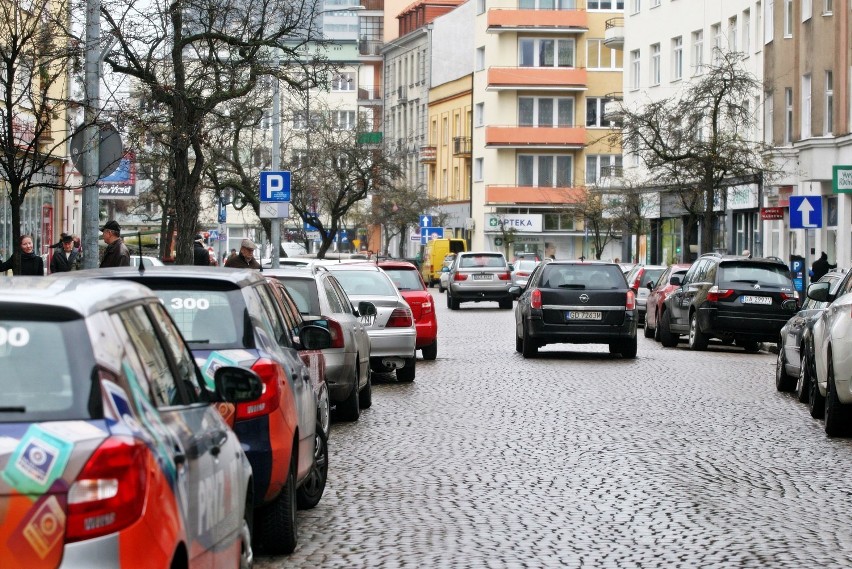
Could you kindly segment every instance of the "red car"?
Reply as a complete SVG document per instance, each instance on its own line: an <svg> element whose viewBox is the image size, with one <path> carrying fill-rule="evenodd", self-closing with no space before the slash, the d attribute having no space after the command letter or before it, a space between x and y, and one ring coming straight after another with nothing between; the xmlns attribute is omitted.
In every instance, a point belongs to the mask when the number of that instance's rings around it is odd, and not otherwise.
<svg viewBox="0 0 852 569"><path fill-rule="evenodd" d="M681 281L691 265L687 263L670 265L662 274L656 283L650 283L647 285L650 291L646 300L644 335L647 339L652 337L659 342L659 333L657 323L659 320L660 310L666 297L679 286L670 284L670 280L672 276L679 276Z"/></svg>
<svg viewBox="0 0 852 569"><path fill-rule="evenodd" d="M421 350L424 360L435 360L437 355L437 324L434 301L425 284L416 266L411 263L403 261L382 261L377 264L392 280L410 307L415 320L416 332L416 349Z"/></svg>

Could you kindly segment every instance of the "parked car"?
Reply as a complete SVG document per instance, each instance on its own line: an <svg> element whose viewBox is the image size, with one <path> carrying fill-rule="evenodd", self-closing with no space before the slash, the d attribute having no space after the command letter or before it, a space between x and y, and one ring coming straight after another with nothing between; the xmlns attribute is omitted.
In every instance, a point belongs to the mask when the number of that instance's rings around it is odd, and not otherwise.
<svg viewBox="0 0 852 569"><path fill-rule="evenodd" d="M178 567L250 567L253 558L252 541L253 483L251 467L238 439L217 410L217 405L257 405L263 385L253 371L226 365L204 378L172 319L152 291L135 283L105 283L62 272L62 276L0 278L0 388L4 396L0 412L0 483L0 556L4 567Z"/></svg>
<svg viewBox="0 0 852 569"><path fill-rule="evenodd" d="M795 290L786 265L774 259L745 257L707 253L696 260L687 272L682 283L664 301L659 321L661 343L667 347L676 347L680 335L688 335L690 348L694 350L706 350L709 339L716 338L726 341L732 340L749 352L759 350L759 342L776 342L782 327L798 309L798 294Z"/></svg>
<svg viewBox="0 0 852 569"><path fill-rule="evenodd" d="M335 415L341 419L351 421L359 420L361 410L369 408L372 403L372 394L370 360L370 338L361 319L375 313L375 307L367 302L359 303L359 309L355 308L336 277L323 266L316 266L308 270L292 269L265 270L264 274L281 282L287 288L299 311L306 319L322 318L331 332L332 340L331 346L323 351L325 358L325 375L331 402L335 407Z"/></svg>
<svg viewBox="0 0 852 569"><path fill-rule="evenodd" d="M376 308L376 314L362 314L361 317L370 338L370 363L372 371L382 373L396 371L397 380L404 382L414 381L416 373L416 330L411 308L394 285L389 276L374 263L368 262L330 264L326 266L335 275L352 302L360 306L360 302L369 302Z"/></svg>
<svg viewBox="0 0 852 569"><path fill-rule="evenodd" d="M667 267L663 265L639 265L634 266L625 277L628 284L634 291L636 298L639 321L639 325L644 325L646 317L646 302L650 291L649 285L654 285L662 273L666 271Z"/></svg>
<svg viewBox="0 0 852 569"><path fill-rule="evenodd" d="M813 359L813 352L809 353L805 346L805 331L812 329L814 324L828 305L829 301L818 301L808 297L804 302L800 310L782 327L778 343L778 351L776 363L776 387L778 391L786 392L795 390L798 400L804 402L808 401L811 380L810 369ZM829 283L829 296L836 295L844 276L844 271L831 271L817 281Z"/></svg>
<svg viewBox="0 0 852 569"><path fill-rule="evenodd" d="M679 286L682 279L691 265L689 264L674 264L668 266L666 270L662 273L655 284L648 283L649 292L646 302L644 333L645 338L653 338L659 342L659 313L662 306L663 302L668 295ZM678 277L674 281L672 277Z"/></svg>
<svg viewBox="0 0 852 569"><path fill-rule="evenodd" d="M628 287L621 269L615 263L567 261L543 262L533 273L525 290L520 294L515 311L515 330L516 350L526 358L535 357L540 347L551 343L608 344L610 353L617 353L626 358L635 358L637 351L637 319L635 292Z"/></svg>
<svg viewBox="0 0 852 569"><path fill-rule="evenodd" d="M155 266L163 266L165 265L161 260L156 257L150 256L146 256L130 255L130 266L138 268L141 263L145 269Z"/></svg>
<svg viewBox="0 0 852 569"><path fill-rule="evenodd" d="M477 251L479 252L461 252L457 254L448 274L447 305L451 310L459 310L461 302L498 301L501 309L512 309L514 296L508 291L511 284L511 276L508 265L503 254L499 252Z"/></svg>
<svg viewBox="0 0 852 569"><path fill-rule="evenodd" d="M812 379L815 388L810 391L812 403L809 403L812 415L816 415L822 409L825 422L825 432L829 437L848 436L852 430L852 347L852 329L850 325L852 310L852 271L843 278L835 296L830 293L830 282L817 282L808 287L807 297L816 301L830 303L817 319L812 328L812 345L814 350L815 374Z"/></svg>
<svg viewBox="0 0 852 569"><path fill-rule="evenodd" d="M448 273L451 266L455 258L456 253L450 253L444 257L441 269L439 280L439 292L444 293L448 286Z"/></svg>
<svg viewBox="0 0 852 569"><path fill-rule="evenodd" d="M536 259L527 259L525 258L516 260L511 266L511 281L513 285L517 285L522 289L526 287L529 277L534 269L539 265L541 261Z"/></svg>
<svg viewBox="0 0 852 569"><path fill-rule="evenodd" d="M296 509L313 507L321 499L316 490L326 487L315 457L317 436L324 436L317 419L317 404L308 368L299 355L299 350L323 350L331 345L330 333L319 326L305 325L295 337L287 327L269 282L257 270L186 266L152 267L143 274L128 267L84 271L99 278L134 280L152 289L172 316L188 344L206 379L221 365L238 365L255 371L263 383L263 394L257 402L237 405L233 413L233 428L245 449L254 473L255 535L266 552L277 554L292 552L297 543Z"/></svg>
<svg viewBox="0 0 852 569"><path fill-rule="evenodd" d="M391 279L410 307L415 321L416 335L416 348L421 351L424 360L435 360L437 356L437 337L438 327L434 301L416 267L410 263L402 261L382 261L377 264Z"/></svg>

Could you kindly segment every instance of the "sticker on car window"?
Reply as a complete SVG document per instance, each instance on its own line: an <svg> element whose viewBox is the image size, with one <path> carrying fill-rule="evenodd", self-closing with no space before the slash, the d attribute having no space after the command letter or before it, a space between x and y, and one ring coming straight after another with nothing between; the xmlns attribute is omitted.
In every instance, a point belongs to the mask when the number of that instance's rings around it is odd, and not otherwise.
<svg viewBox="0 0 852 569"><path fill-rule="evenodd" d="M177 297L170 300L170 307L174 310L207 310L210 306L209 300L204 298L194 298L192 297L184 298Z"/></svg>
<svg viewBox="0 0 852 569"><path fill-rule="evenodd" d="M0 327L0 347L6 346L15 347L23 347L30 343L30 333L26 328L20 327L9 327L11 328Z"/></svg>

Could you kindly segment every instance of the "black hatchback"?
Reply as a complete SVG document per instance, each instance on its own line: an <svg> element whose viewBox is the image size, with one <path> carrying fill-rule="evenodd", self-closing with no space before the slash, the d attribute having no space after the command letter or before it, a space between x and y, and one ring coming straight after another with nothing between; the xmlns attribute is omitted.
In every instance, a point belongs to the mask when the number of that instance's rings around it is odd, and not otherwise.
<svg viewBox="0 0 852 569"><path fill-rule="evenodd" d="M636 329L638 319L635 292L629 288L619 265L612 263L572 261L550 261L539 265L530 277L527 286L519 296L515 312L516 350L526 358L536 356L539 347L552 343L608 344L610 353L619 354L626 358L635 358L637 351ZM510 291L516 294L521 292L519 287L513 287Z"/></svg>
<svg viewBox="0 0 852 569"><path fill-rule="evenodd" d="M671 283L679 285L664 302L659 321L661 343L667 347L675 347L680 335L688 335L690 349L702 350L707 348L709 339L716 338L729 342L734 341L747 351L758 351L758 342L777 342L782 327L798 310L798 295L791 280L788 267L782 261L772 258L749 258L711 253L703 255L692 265L680 283Z"/></svg>

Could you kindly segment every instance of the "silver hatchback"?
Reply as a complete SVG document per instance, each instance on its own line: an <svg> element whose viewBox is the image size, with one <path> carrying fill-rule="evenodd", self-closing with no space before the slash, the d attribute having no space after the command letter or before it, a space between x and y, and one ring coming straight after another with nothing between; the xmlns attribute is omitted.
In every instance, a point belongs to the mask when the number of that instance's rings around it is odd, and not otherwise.
<svg viewBox="0 0 852 569"><path fill-rule="evenodd" d="M461 302L498 301L501 309L511 309L513 305L513 297L508 290L512 284L510 270L504 255L499 252L459 252L448 273L447 306L452 310L458 310Z"/></svg>

